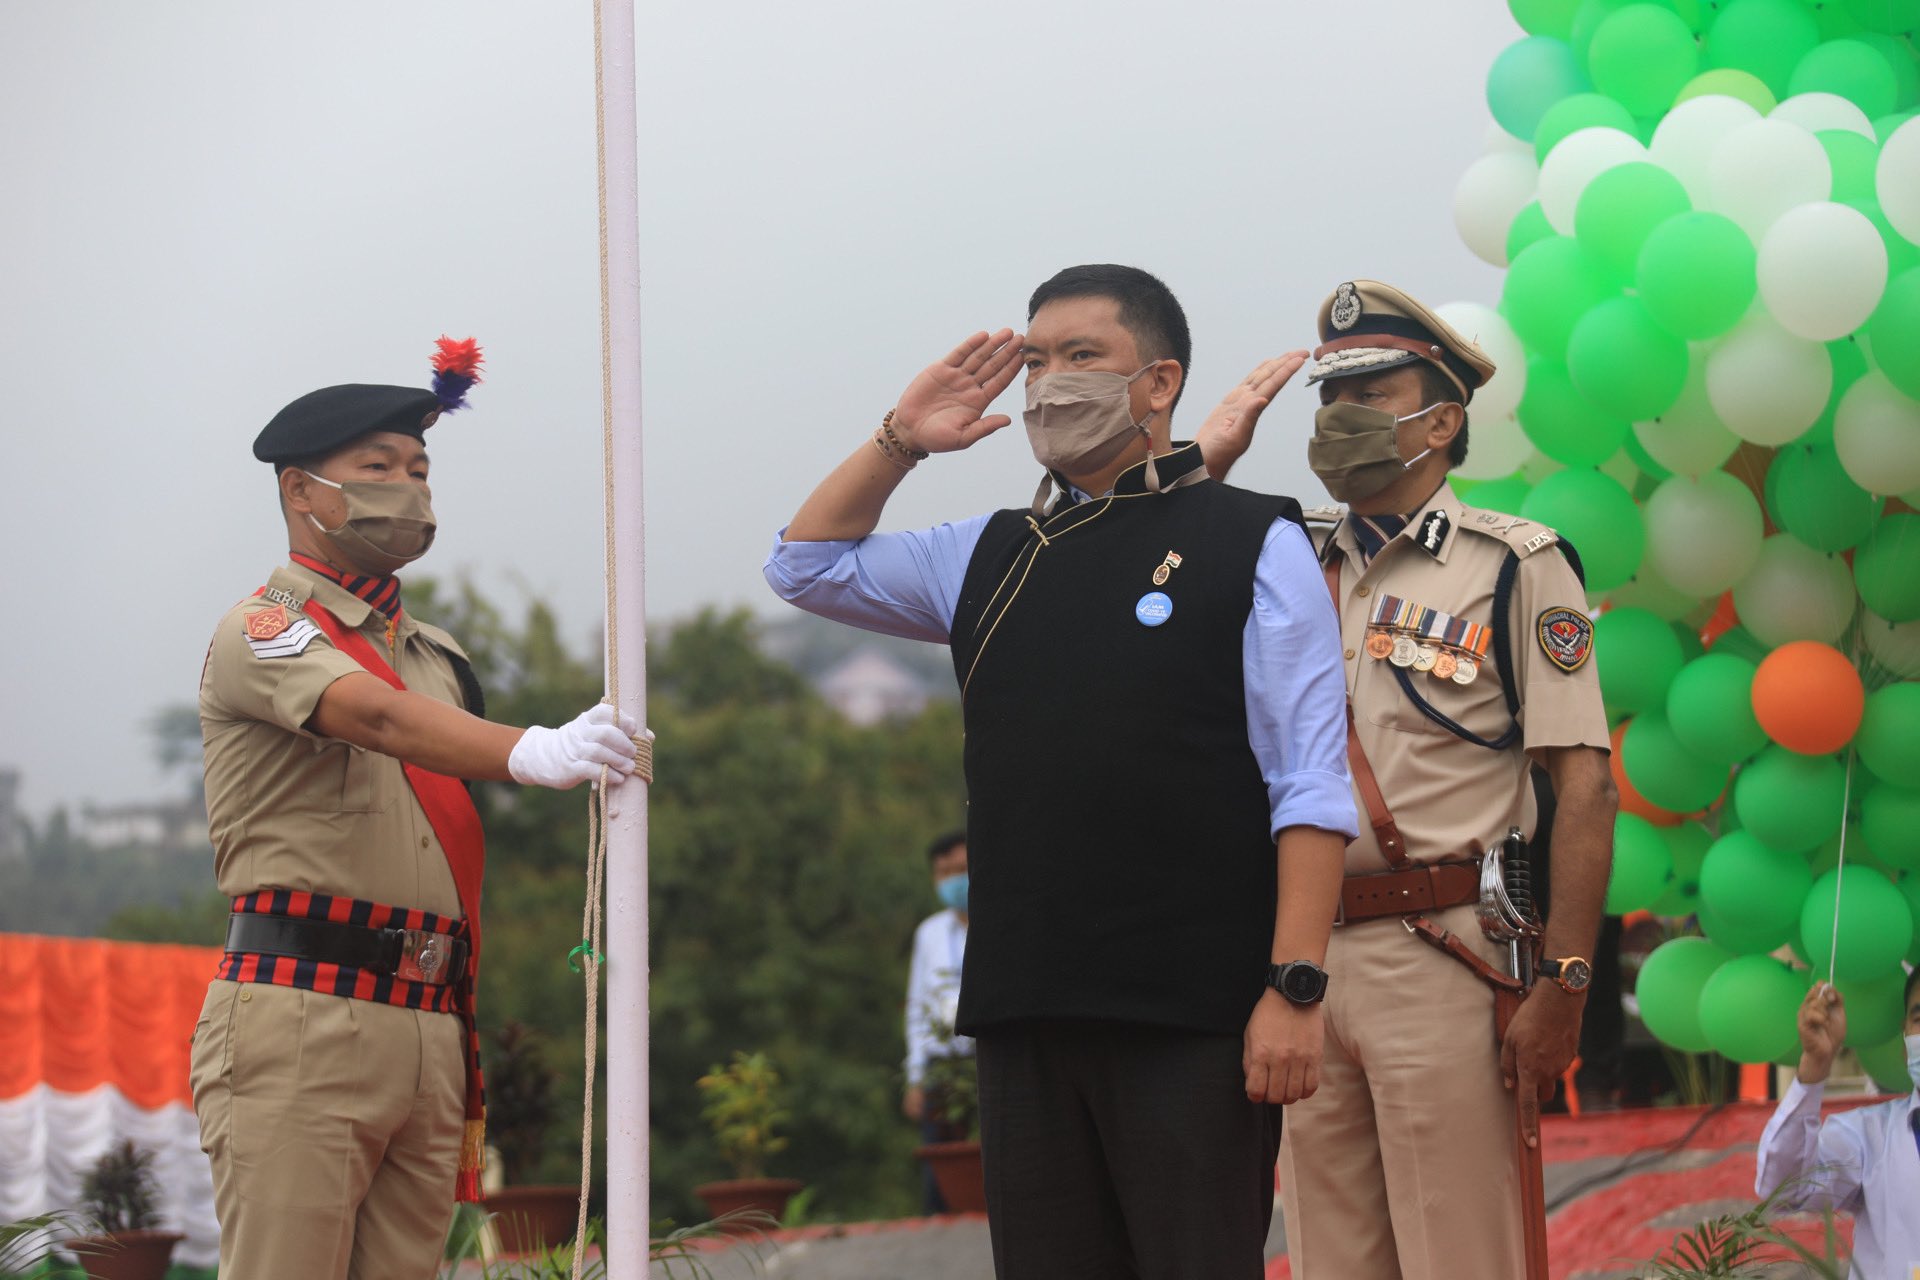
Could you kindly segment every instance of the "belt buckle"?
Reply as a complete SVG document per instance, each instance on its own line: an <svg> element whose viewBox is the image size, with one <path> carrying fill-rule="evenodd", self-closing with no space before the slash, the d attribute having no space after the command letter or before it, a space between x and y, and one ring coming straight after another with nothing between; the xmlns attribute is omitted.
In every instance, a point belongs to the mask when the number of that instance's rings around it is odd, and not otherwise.
<svg viewBox="0 0 1920 1280"><path fill-rule="evenodd" d="M445 982L445 971L451 954L453 940L445 935L422 930L403 930L400 960L396 969L396 976L405 980L434 984Z"/></svg>

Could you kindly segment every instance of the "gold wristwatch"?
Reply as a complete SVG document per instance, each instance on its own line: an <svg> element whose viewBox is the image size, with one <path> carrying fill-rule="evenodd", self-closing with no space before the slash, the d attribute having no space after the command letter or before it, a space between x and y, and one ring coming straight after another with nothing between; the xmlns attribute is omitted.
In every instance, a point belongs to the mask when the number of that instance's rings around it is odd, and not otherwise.
<svg viewBox="0 0 1920 1280"><path fill-rule="evenodd" d="M1591 985L1593 974L1591 962L1578 956L1555 959L1545 959L1540 962L1539 971L1541 976L1552 979L1567 993L1575 995L1584 994Z"/></svg>

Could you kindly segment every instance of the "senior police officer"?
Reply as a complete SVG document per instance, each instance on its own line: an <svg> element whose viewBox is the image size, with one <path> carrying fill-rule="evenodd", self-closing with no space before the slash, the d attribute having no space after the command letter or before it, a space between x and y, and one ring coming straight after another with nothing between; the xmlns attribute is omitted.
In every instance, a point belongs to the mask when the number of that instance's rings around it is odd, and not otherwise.
<svg viewBox="0 0 1920 1280"><path fill-rule="evenodd" d="M1331 494L1348 505L1320 551L1341 619L1359 838L1348 849L1341 921L1330 943L1326 1057L1319 1092L1290 1108L1280 1165L1293 1273L1308 1280L1439 1280L1526 1276L1521 1167L1537 1149L1538 1109L1574 1056L1586 982L1609 870L1615 798L1606 761L1608 740L1592 653L1593 631L1572 550L1542 525L1462 504L1446 477L1467 456L1467 404L1495 369L1483 352L1425 307L1392 286L1361 280L1341 284L1321 306L1313 374L1322 399L1307 457ZM1508 956L1476 923L1480 849L1530 819L1529 762L1542 763L1554 782L1552 895L1538 980L1497 1041L1491 1023ZM1247 446L1251 431L1225 423L1202 444L1217 475Z"/></svg>
<svg viewBox="0 0 1920 1280"><path fill-rule="evenodd" d="M436 391L377 385L330 386L293 400L258 433L254 456L274 466L291 556L260 589L220 620L207 657L200 692L209 819L218 885L234 902L225 955L194 1032L190 1079L204 1147L213 1162L223 1275L323 1280L433 1276L456 1199L476 1197L483 1105L472 1018L483 850L478 818L461 779L507 780L563 788L634 769L633 724L601 705L559 729L513 727L484 720L479 687L457 642L404 610L396 571L425 552L434 534L423 433L477 381L478 349L443 340Z"/></svg>

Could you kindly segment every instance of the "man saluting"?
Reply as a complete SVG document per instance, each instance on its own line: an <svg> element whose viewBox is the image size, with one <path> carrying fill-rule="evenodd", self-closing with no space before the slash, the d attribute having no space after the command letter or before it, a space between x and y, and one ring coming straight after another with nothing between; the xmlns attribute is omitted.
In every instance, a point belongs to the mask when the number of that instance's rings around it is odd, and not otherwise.
<svg viewBox="0 0 1920 1280"><path fill-rule="evenodd" d="M295 399L254 440L255 458L274 465L290 560L217 625L199 691L209 820L219 886L233 901L225 954L194 1033L190 1077L204 1148L212 1160L224 1275L282 1280L433 1276L456 1199L477 1199L483 1106L473 1020L484 841L463 779L511 780L563 789L604 776L616 783L635 767L634 724L602 704L560 728L517 728L484 720L480 689L457 642L405 612L396 572L428 550L435 534L423 433L478 380L478 347L442 338L434 390L360 384L327 387Z"/></svg>

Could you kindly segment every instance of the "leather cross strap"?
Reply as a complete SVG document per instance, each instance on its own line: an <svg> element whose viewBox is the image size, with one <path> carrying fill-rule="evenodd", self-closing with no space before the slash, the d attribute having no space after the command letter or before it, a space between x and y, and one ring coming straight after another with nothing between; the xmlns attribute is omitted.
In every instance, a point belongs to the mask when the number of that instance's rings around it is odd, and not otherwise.
<svg viewBox="0 0 1920 1280"><path fill-rule="evenodd" d="M1357 736L1351 695L1347 700L1347 751L1350 769L1383 856L1396 871L1403 871L1413 865L1406 852L1405 845L1387 805L1374 773ZM1339 574L1343 556L1335 555L1322 566L1337 615L1340 611Z"/></svg>
<svg viewBox="0 0 1920 1280"><path fill-rule="evenodd" d="M1345 877L1342 884L1340 923L1350 924L1386 917L1441 910L1478 901L1480 893L1478 862L1460 861L1411 866L1405 870Z"/></svg>
<svg viewBox="0 0 1920 1280"><path fill-rule="evenodd" d="M1498 993L1503 991L1517 996L1524 991L1517 978L1500 972L1481 957L1457 935L1434 924L1423 916L1415 915L1407 918L1404 922L1409 931L1440 950L1454 957L1489 984ZM1497 1028L1497 1034L1503 1033L1504 1028Z"/></svg>

